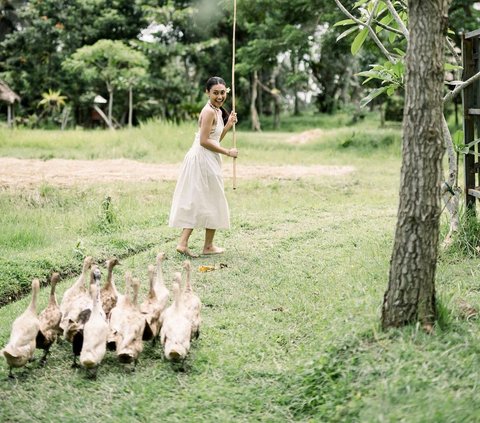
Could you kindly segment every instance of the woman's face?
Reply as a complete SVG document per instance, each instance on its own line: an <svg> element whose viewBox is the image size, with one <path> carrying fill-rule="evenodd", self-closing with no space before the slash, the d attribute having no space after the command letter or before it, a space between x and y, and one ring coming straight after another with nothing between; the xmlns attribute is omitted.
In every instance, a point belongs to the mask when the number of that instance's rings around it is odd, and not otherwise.
<svg viewBox="0 0 480 423"><path fill-rule="evenodd" d="M220 108L224 103L227 97L226 86L222 84L218 84L213 86L212 86L208 92L207 92L209 99L213 106Z"/></svg>

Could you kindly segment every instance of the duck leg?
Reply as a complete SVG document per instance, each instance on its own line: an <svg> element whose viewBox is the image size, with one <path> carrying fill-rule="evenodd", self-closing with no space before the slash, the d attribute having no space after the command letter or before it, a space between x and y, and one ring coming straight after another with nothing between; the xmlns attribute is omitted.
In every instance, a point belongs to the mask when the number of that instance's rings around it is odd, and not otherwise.
<svg viewBox="0 0 480 423"><path fill-rule="evenodd" d="M73 362L71 366L71 368L79 368L79 365L76 360L77 360L77 355L74 354L73 357Z"/></svg>
<svg viewBox="0 0 480 423"><path fill-rule="evenodd" d="M47 357L49 353L49 348L46 348L42 356L39 361L39 362L41 366L45 366L47 359Z"/></svg>
<svg viewBox="0 0 480 423"><path fill-rule="evenodd" d="M98 366L97 366L90 368L86 369L87 377L88 379L95 380L97 379L97 376Z"/></svg>

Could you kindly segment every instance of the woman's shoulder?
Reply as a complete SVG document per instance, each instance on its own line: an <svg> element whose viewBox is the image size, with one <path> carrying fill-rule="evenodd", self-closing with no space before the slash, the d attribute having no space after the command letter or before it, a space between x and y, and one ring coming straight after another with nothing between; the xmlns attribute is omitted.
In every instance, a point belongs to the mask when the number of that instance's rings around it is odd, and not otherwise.
<svg viewBox="0 0 480 423"><path fill-rule="evenodd" d="M215 116L215 111L208 103L202 108L201 113L202 115L211 116Z"/></svg>
<svg viewBox="0 0 480 423"><path fill-rule="evenodd" d="M208 105L205 105L201 111L200 116L203 120L206 119L212 121L214 120L216 116L215 111L214 109L207 104Z"/></svg>

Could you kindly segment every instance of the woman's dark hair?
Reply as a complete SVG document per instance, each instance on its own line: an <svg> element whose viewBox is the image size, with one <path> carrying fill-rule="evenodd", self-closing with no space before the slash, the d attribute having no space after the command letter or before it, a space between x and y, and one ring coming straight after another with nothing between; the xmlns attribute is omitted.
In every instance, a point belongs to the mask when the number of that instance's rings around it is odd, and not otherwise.
<svg viewBox="0 0 480 423"><path fill-rule="evenodd" d="M211 88L215 85L221 84L225 86L226 86L226 83L224 79L220 77L216 76L209 78L206 83L206 91L209 92ZM224 125L227 123L229 115L228 111L223 107L220 108L220 109L222 113L222 118Z"/></svg>

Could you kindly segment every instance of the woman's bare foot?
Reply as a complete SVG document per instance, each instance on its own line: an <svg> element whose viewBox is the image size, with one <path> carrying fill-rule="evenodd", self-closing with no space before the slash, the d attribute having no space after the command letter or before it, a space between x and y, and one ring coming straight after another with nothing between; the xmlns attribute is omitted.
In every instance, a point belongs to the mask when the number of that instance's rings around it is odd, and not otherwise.
<svg viewBox="0 0 480 423"><path fill-rule="evenodd" d="M212 245L211 247L204 247L203 254L206 255L222 254L225 250L223 248L217 247Z"/></svg>
<svg viewBox="0 0 480 423"><path fill-rule="evenodd" d="M200 256L191 252L188 247L177 246L176 249L177 252L182 254L188 257L194 258L198 258Z"/></svg>

